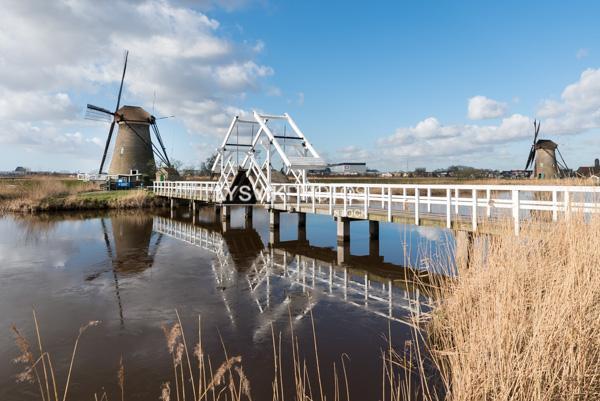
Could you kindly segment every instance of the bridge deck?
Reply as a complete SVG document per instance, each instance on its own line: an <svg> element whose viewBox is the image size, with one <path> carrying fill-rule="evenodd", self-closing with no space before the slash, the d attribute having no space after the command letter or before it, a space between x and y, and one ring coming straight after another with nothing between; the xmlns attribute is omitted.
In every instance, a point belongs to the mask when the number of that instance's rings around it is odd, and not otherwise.
<svg viewBox="0 0 600 401"><path fill-rule="evenodd" d="M257 193L258 205L282 211L321 214L358 220L382 221L429 226L436 226L469 231L495 232L512 224L515 234L519 234L521 222L535 217L539 220L550 223L574 213L600 213L600 187L590 186L495 185L438 185L362 184L272 184L269 193ZM222 190L215 181L196 182L185 181L181 182L156 182L153 189L156 195L177 199L183 199L220 204L227 199L228 190Z"/></svg>

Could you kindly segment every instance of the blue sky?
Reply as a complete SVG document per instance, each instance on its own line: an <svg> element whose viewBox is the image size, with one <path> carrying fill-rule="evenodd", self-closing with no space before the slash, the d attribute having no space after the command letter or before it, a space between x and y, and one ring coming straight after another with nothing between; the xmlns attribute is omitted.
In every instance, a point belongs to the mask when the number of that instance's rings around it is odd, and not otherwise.
<svg viewBox="0 0 600 401"><path fill-rule="evenodd" d="M139 104L151 109L156 91L155 114L177 116L160 124L171 157L196 166L215 149L232 115L254 109L275 113L289 112L328 162L365 161L372 167L387 170L423 167L430 169L456 164L505 169L522 168L527 155L534 117L542 120L541 136L554 139L570 167L591 164L600 154L596 139L600 126L600 58L598 21L600 4L592 2L480 2L381 2L255 1L231 0L225 2L148 0L128 2L113 0L100 5L90 1L55 3L41 7L38 2L2 0L4 12L0 19L0 91L0 171L20 165L44 169L93 170L98 163L108 127L82 119L86 102L112 108L117 89L123 48L131 50L124 102Z"/></svg>

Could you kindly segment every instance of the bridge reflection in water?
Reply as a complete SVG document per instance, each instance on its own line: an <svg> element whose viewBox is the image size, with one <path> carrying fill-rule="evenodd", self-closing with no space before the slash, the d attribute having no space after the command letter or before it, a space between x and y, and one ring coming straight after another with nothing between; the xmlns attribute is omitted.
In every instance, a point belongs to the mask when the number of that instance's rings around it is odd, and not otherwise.
<svg viewBox="0 0 600 401"><path fill-rule="evenodd" d="M356 256L350 255L349 244L340 245L337 249L312 246L304 235L297 240L272 242L266 247L255 229L251 227L251 219L246 219L246 228L233 228L210 218L211 214L209 209L208 221L200 210L199 219L180 219L155 216L153 227L154 231L201 248L215 255L211 265L216 285L221 291L224 303L231 322L235 325L235 318L225 290L235 285L245 285L260 315L267 318L262 328L265 334L270 330L268 322L291 313L294 320L301 320L318 303L321 296L333 297L345 303L393 321L405 322L408 315L418 315L427 310L427 306L431 301L428 291L428 275L413 269L385 262L380 255Z"/></svg>

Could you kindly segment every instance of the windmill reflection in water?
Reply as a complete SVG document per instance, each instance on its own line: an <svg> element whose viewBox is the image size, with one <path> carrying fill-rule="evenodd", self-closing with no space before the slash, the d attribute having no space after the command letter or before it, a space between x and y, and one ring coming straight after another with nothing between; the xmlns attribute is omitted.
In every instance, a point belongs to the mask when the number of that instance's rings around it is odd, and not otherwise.
<svg viewBox="0 0 600 401"><path fill-rule="evenodd" d="M119 278L125 277L141 273L152 266L162 238L162 234L153 232L153 216L143 213L118 213L106 218L100 218L104 243L106 251L109 268L94 273L86 277L86 281L93 281L105 273L111 272L113 279L121 326L125 325L124 310L119 283ZM110 229L107 223L110 222Z"/></svg>

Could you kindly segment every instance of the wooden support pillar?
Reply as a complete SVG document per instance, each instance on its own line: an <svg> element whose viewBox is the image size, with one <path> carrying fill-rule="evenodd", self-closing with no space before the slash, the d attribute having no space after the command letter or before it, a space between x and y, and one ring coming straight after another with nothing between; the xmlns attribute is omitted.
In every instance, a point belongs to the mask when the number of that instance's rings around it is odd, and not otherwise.
<svg viewBox="0 0 600 401"><path fill-rule="evenodd" d="M455 261L456 265L459 269L463 269L467 268L470 262L472 255L474 238L474 234L469 231L455 231L455 239L456 243L455 248Z"/></svg>
<svg viewBox="0 0 600 401"><path fill-rule="evenodd" d="M338 242L337 247L337 263L338 265L342 265L348 262L349 261L350 253L350 246L349 242L341 242L343 243Z"/></svg>
<svg viewBox="0 0 600 401"><path fill-rule="evenodd" d="M269 212L269 226L279 228L280 222L280 210L270 209Z"/></svg>
<svg viewBox="0 0 600 401"><path fill-rule="evenodd" d="M300 241L306 241L307 239L306 224L306 213L299 212L301 213L297 213L298 219L298 228L297 239Z"/></svg>
<svg viewBox="0 0 600 401"><path fill-rule="evenodd" d="M370 238L369 241L369 256L372 257L378 257L380 256L379 249L379 239L377 238Z"/></svg>
<svg viewBox="0 0 600 401"><path fill-rule="evenodd" d="M298 227L301 227L306 228L306 213L300 212L298 214L297 212L298 218Z"/></svg>
<svg viewBox="0 0 600 401"><path fill-rule="evenodd" d="M231 216L231 206L223 205L221 209L222 209L221 217L221 221L226 221L230 222Z"/></svg>
<svg viewBox="0 0 600 401"><path fill-rule="evenodd" d="M174 198L171 197L170 200L170 209L173 210L175 206L175 202Z"/></svg>
<svg viewBox="0 0 600 401"><path fill-rule="evenodd" d="M280 211L275 209L269 209L269 245L277 245L280 241Z"/></svg>
<svg viewBox="0 0 600 401"><path fill-rule="evenodd" d="M269 229L269 244L271 245L275 245L279 244L280 240L280 234L279 227L272 227L272 225Z"/></svg>
<svg viewBox="0 0 600 401"><path fill-rule="evenodd" d="M379 221L375 221L369 220L369 238L372 239L379 239Z"/></svg>
<svg viewBox="0 0 600 401"><path fill-rule="evenodd" d="M253 206L245 206L244 209L244 214L245 228L248 229L252 228L253 216Z"/></svg>
<svg viewBox="0 0 600 401"><path fill-rule="evenodd" d="M336 217L337 225L337 240L338 244L345 243L350 241L350 219L343 217Z"/></svg>
<svg viewBox="0 0 600 401"><path fill-rule="evenodd" d="M214 222L218 222L220 220L221 214L221 206L216 204L214 206L213 220Z"/></svg>

